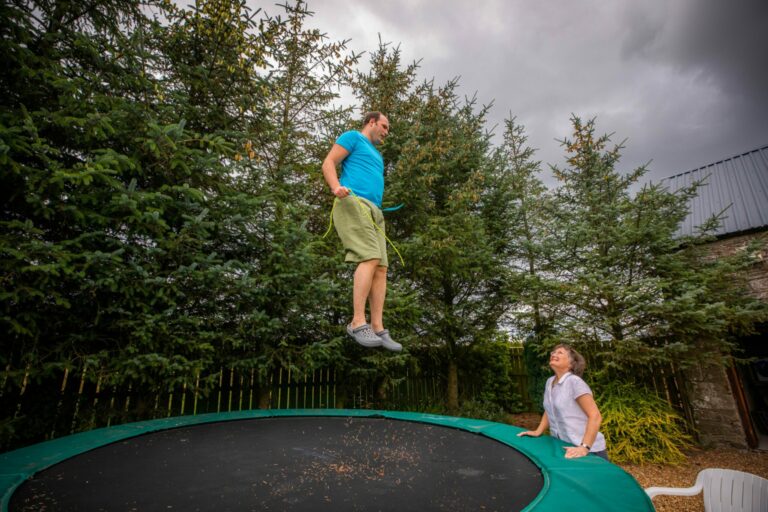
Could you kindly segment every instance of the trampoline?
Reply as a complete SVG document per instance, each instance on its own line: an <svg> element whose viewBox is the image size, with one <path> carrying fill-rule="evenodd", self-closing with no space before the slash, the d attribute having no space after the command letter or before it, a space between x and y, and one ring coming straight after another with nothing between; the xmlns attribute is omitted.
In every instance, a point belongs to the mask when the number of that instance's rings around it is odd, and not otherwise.
<svg viewBox="0 0 768 512"><path fill-rule="evenodd" d="M563 443L549 437L517 438L520 428L486 421L443 416L386 411L332 410L262 410L172 418L122 425L64 437L0 455L0 488L3 511L52 510L81 511L179 510L184 511L248 511L252 510L331 511L406 511L531 510L542 511L593 510L654 511L649 498L633 478L618 467L594 456L568 460L563 457Z"/></svg>

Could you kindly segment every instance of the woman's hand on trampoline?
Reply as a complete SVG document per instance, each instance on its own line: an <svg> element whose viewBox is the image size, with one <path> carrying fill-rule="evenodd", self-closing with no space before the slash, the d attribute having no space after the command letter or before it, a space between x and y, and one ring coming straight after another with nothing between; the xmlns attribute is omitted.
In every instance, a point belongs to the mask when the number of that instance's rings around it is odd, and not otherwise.
<svg viewBox="0 0 768 512"><path fill-rule="evenodd" d="M535 431L524 431L517 434L518 437L528 436L533 437L539 437L541 434L541 432Z"/></svg>
<svg viewBox="0 0 768 512"><path fill-rule="evenodd" d="M566 450L565 458L577 458L585 456L589 454L589 449L584 446L576 446L574 447L562 447Z"/></svg>

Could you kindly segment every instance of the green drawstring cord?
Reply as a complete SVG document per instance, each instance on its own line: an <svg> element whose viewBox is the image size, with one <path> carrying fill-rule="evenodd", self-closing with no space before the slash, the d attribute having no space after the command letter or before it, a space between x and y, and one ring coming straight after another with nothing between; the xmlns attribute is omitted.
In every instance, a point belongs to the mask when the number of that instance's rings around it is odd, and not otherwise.
<svg viewBox="0 0 768 512"><path fill-rule="evenodd" d="M394 243L389 239L384 231L376 223L369 209L361 199L360 197L355 194L351 189L350 194L356 199L360 206L366 212L374 227L380 231L385 238L385 239L392 247L398 256L404 267L405 265L404 260ZM339 199L336 197L334 200L330 216L329 226L323 237L324 238L330 233L333 226L333 212ZM402 204L392 208L388 208L382 211L391 211L401 208Z"/></svg>

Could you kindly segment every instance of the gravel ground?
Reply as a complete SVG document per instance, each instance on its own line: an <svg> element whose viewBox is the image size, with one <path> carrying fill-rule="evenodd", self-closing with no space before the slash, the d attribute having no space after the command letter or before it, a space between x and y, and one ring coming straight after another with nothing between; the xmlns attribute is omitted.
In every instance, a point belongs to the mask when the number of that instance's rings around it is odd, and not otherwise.
<svg viewBox="0 0 768 512"><path fill-rule="evenodd" d="M654 486L677 487L689 487L693 485L699 471L706 468L719 468L739 470L768 478L768 451L721 449L715 450L694 450L688 453L688 458L686 462L678 466L655 464L644 464L640 465L620 464L622 468L634 477L643 488ZM694 497L659 496L653 499L657 512L704 512L702 495ZM508 419L509 423L528 429L534 429L538 424L540 418L539 414L525 414L511 415Z"/></svg>
<svg viewBox="0 0 768 512"><path fill-rule="evenodd" d="M768 478L768 451L740 450L716 450L697 450L689 453L687 462L678 466L672 466L656 464L630 465L619 465L634 477L643 488L654 486L677 487L689 487L693 485L699 471L706 468L719 468L739 470ZM653 500L657 511L662 512L704 512L702 495L694 497L658 496Z"/></svg>

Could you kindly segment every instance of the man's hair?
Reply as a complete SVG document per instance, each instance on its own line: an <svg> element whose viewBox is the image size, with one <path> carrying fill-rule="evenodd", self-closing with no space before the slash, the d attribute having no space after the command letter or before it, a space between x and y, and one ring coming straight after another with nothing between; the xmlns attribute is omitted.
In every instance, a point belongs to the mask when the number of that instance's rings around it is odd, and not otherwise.
<svg viewBox="0 0 768 512"><path fill-rule="evenodd" d="M586 367L586 362L583 356L569 345L564 343L556 345L553 350L555 350L558 348L563 348L569 355L571 361L571 365L570 369L572 373L580 377L583 376L583 373Z"/></svg>
<svg viewBox="0 0 768 512"><path fill-rule="evenodd" d="M363 126L366 126L372 120L378 122L382 114L380 111L372 111L365 114L363 122Z"/></svg>

